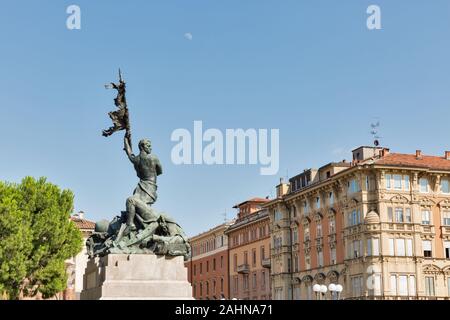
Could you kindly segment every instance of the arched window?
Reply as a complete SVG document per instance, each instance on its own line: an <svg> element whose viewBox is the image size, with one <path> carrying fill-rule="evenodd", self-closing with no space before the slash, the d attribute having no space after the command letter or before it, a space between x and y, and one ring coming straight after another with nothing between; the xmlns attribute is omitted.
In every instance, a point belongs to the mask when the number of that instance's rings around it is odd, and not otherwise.
<svg viewBox="0 0 450 320"><path fill-rule="evenodd" d="M310 239L310 232L309 225L307 224L305 225L304 226L304 241L309 241Z"/></svg>
<svg viewBox="0 0 450 320"><path fill-rule="evenodd" d="M334 217L329 219L329 234L334 234L336 231L336 226L335 219Z"/></svg>
<svg viewBox="0 0 450 320"><path fill-rule="evenodd" d="M318 221L316 227L316 237L322 237L322 226L321 221Z"/></svg>

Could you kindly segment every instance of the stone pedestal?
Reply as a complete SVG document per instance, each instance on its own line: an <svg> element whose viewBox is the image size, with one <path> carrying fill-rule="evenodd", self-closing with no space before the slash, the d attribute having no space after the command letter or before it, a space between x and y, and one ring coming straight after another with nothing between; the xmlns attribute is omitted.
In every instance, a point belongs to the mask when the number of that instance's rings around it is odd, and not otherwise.
<svg viewBox="0 0 450 320"><path fill-rule="evenodd" d="M83 290L81 294L81 300L128 300L132 299L139 300L192 300L192 288L187 277L187 269L184 265L184 261L183 257L170 257L158 256L151 254L110 254L100 258L94 258L89 260L83 278Z"/></svg>

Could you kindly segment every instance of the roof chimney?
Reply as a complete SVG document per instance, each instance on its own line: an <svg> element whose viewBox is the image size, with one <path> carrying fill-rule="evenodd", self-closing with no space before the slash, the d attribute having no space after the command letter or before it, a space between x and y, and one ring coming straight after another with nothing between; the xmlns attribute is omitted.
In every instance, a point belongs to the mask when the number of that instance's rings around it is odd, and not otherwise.
<svg viewBox="0 0 450 320"><path fill-rule="evenodd" d="M382 150L381 148L380 155L382 157L384 157L388 155L390 151L390 149L388 148L383 148Z"/></svg>
<svg viewBox="0 0 450 320"><path fill-rule="evenodd" d="M84 219L84 211L80 211L75 215L80 219Z"/></svg>
<svg viewBox="0 0 450 320"><path fill-rule="evenodd" d="M289 189L290 185L286 183L284 183L284 179L282 178L280 178L280 184L277 186L276 187L277 198L279 198L285 195L289 192Z"/></svg>
<svg viewBox="0 0 450 320"><path fill-rule="evenodd" d="M420 150L416 150L416 159L422 159L422 151Z"/></svg>
<svg viewBox="0 0 450 320"><path fill-rule="evenodd" d="M450 160L450 151L445 151L445 158L446 160Z"/></svg>

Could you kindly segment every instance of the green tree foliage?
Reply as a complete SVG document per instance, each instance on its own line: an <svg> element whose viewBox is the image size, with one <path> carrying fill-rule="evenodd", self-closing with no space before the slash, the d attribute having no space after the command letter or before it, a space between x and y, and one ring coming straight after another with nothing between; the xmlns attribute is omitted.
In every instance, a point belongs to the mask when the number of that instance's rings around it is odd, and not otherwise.
<svg viewBox="0 0 450 320"><path fill-rule="evenodd" d="M61 191L59 187L48 182L43 177L37 180L30 177L25 177L20 184L14 184L0 182L0 299L2 291L9 299L17 299L21 293L25 296L33 296L39 293L46 299L65 289L67 281L67 275L65 271L65 260L79 253L82 247L82 234L70 219L70 214L73 210L73 193L68 190Z"/></svg>

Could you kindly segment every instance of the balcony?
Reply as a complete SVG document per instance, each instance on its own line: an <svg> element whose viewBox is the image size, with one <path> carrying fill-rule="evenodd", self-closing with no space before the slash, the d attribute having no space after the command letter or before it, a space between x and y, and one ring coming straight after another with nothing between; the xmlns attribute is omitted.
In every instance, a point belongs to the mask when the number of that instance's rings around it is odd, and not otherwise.
<svg viewBox="0 0 450 320"><path fill-rule="evenodd" d="M450 235L450 226L444 225L446 226L441 226L441 231L443 235Z"/></svg>
<svg viewBox="0 0 450 320"><path fill-rule="evenodd" d="M270 258L266 258L261 260L261 265L265 268L266 268L270 269L271 267L271 262Z"/></svg>
<svg viewBox="0 0 450 320"><path fill-rule="evenodd" d="M435 233L435 227L432 225L422 225L422 233L436 234Z"/></svg>
<svg viewBox="0 0 450 320"><path fill-rule="evenodd" d="M237 267L237 272L243 274L248 274L250 270L249 264L242 264Z"/></svg>
<svg viewBox="0 0 450 320"><path fill-rule="evenodd" d="M391 222L387 224L387 226L389 230L406 231L413 231L414 225L410 223L395 223Z"/></svg>
<svg viewBox="0 0 450 320"><path fill-rule="evenodd" d="M316 247L320 247L323 246L323 239L322 237L318 237L315 239L315 243Z"/></svg>
<svg viewBox="0 0 450 320"><path fill-rule="evenodd" d="M336 238L336 233L331 233L333 234L329 234L328 237L328 242L331 243L336 243L337 239L336 241L337 236Z"/></svg>
<svg viewBox="0 0 450 320"><path fill-rule="evenodd" d="M308 239L303 242L305 250L306 249L311 247L311 241Z"/></svg>

